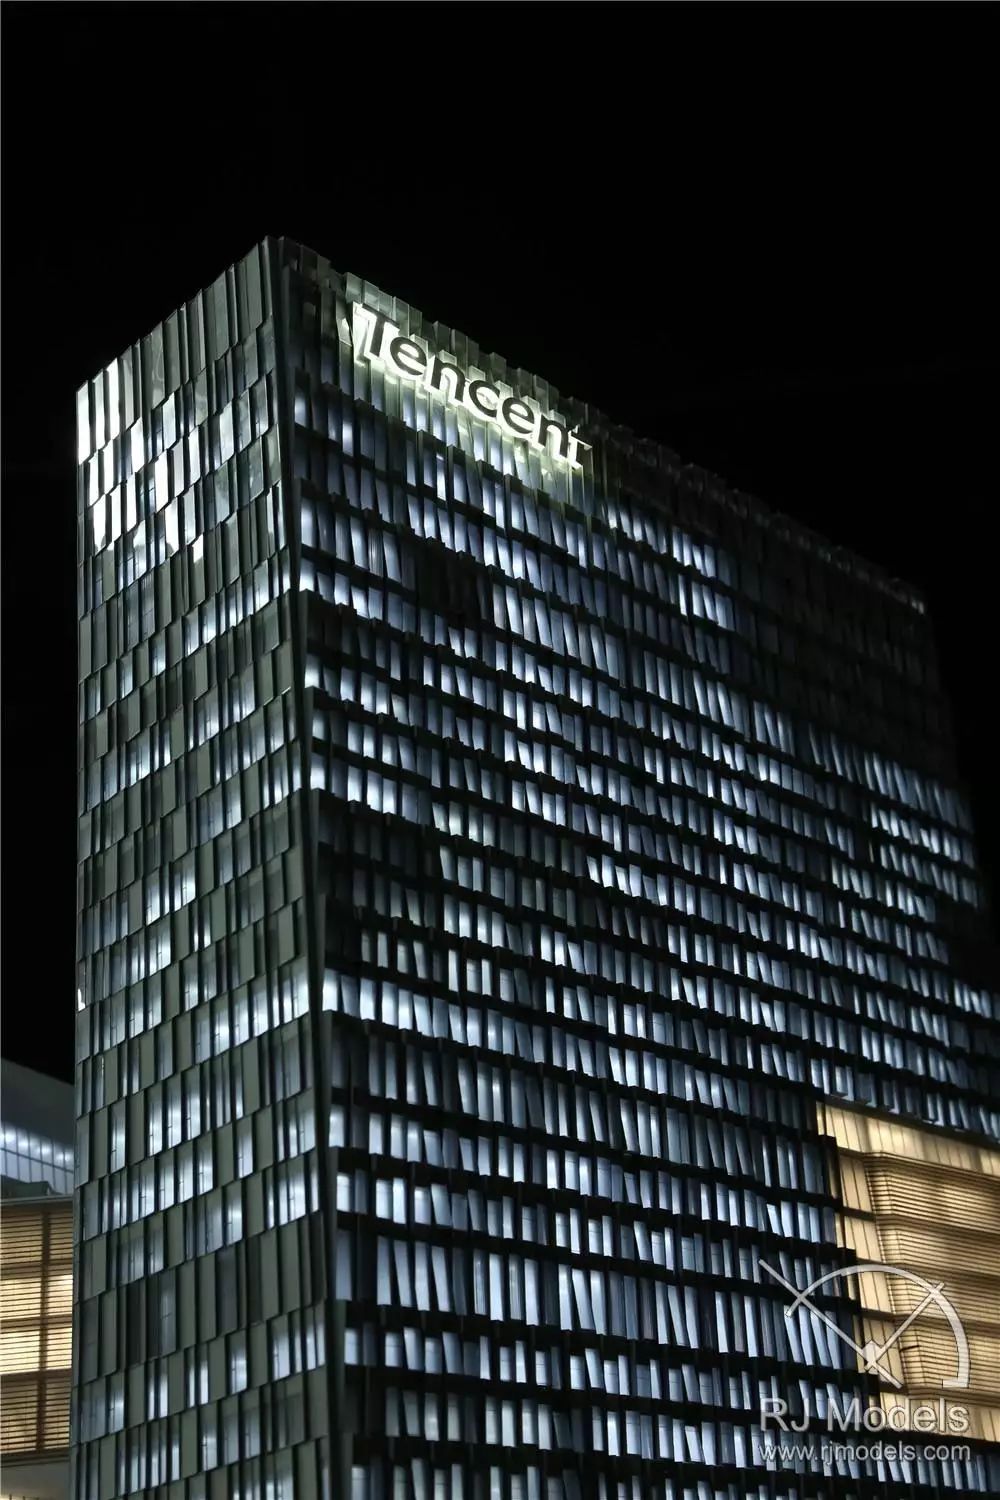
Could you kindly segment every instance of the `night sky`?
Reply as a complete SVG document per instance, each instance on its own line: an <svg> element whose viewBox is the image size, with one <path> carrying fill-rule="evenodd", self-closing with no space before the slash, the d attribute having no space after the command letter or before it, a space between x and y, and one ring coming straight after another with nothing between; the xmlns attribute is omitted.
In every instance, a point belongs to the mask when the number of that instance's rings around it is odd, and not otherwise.
<svg viewBox="0 0 1000 1500"><path fill-rule="evenodd" d="M3 728L5 875L3 886L3 1055L70 1078L73 1061L76 759L74 412L76 387L267 233L290 235L524 367L916 584L927 595L956 717L961 775L972 800L984 870L996 889L1000 875L1000 800L996 787L996 410L999 363L991 6L329 5L4 5Z"/></svg>

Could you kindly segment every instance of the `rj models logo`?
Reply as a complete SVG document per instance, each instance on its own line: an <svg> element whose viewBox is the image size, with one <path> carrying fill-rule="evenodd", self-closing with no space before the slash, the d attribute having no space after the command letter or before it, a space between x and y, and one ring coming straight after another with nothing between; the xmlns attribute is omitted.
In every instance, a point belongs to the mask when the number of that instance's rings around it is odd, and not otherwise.
<svg viewBox="0 0 1000 1500"><path fill-rule="evenodd" d="M784 1315L790 1320L802 1307L856 1354L861 1372L876 1375L886 1385L898 1391L903 1387L886 1356L922 1315L936 1309L938 1329L943 1314L955 1343L955 1373L941 1380L942 1395L935 1401L924 1399L916 1404L904 1395L896 1402L879 1397L864 1407L859 1396L842 1406L831 1398L824 1423L817 1425L817 1416L807 1408L801 1417L789 1419L787 1400L766 1397L761 1406L762 1429L799 1433L825 1426L826 1432L899 1432L959 1434L969 1431L969 1408L946 1401L943 1391L967 1390L969 1383L969 1349L967 1337L955 1308L944 1293L942 1282L931 1282L916 1273L883 1263L861 1263L830 1271L800 1290L772 1267L761 1261L759 1266L793 1298ZM861 1346L812 1300L823 1287L840 1279L874 1272L886 1278L900 1278L916 1285L924 1292L914 1307L882 1343L870 1339ZM828 1444L811 1456L823 1456ZM911 1336L919 1339L918 1328Z"/></svg>
<svg viewBox="0 0 1000 1500"><path fill-rule="evenodd" d="M451 357L432 350L422 338L400 336L400 330L388 317L361 304L352 304L353 338L357 355L382 366L398 377L437 393L449 404L463 407L478 419L484 419L536 450L579 469L579 451L590 448L564 422L543 413L535 400L517 395L507 386L489 381L480 370L464 371Z"/></svg>

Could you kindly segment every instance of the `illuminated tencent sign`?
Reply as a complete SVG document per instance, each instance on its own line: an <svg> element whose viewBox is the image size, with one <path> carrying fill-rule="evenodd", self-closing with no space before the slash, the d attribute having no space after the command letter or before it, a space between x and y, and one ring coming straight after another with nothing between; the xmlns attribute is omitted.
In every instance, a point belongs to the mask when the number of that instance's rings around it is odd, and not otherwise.
<svg viewBox="0 0 1000 1500"><path fill-rule="evenodd" d="M440 395L449 404L463 407L473 415L488 420L508 435L573 467L580 467L579 452L589 448L565 423L543 413L536 401L516 395L508 386L488 380L479 370L464 371L452 357L431 350L424 339L402 336L398 327L386 316L358 303L352 304L354 349L362 357L404 379Z"/></svg>

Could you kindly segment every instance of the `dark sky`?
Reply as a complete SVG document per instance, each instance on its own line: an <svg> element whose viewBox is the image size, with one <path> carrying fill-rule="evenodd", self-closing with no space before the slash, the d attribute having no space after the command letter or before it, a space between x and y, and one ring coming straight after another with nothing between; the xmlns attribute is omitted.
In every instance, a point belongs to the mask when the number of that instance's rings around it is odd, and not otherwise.
<svg viewBox="0 0 1000 1500"><path fill-rule="evenodd" d="M73 1051L76 763L74 397L80 383L267 233L292 235L502 354L919 585L928 596L957 720L961 774L973 800L983 862L994 883L1000 873L1000 803L995 785L997 273L991 7L974 5L192 5L7 5L3 9L3 761L4 767L3 1054L70 1077Z"/></svg>

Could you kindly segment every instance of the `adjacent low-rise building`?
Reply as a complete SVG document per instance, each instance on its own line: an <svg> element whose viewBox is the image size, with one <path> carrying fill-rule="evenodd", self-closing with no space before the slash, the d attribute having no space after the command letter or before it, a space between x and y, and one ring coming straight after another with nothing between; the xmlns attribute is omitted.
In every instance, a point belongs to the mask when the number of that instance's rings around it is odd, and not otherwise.
<svg viewBox="0 0 1000 1500"><path fill-rule="evenodd" d="M72 1086L5 1060L0 1065L0 1500L66 1500L69 1481L70 1405L73 1264L72 1213L74 1114Z"/></svg>

